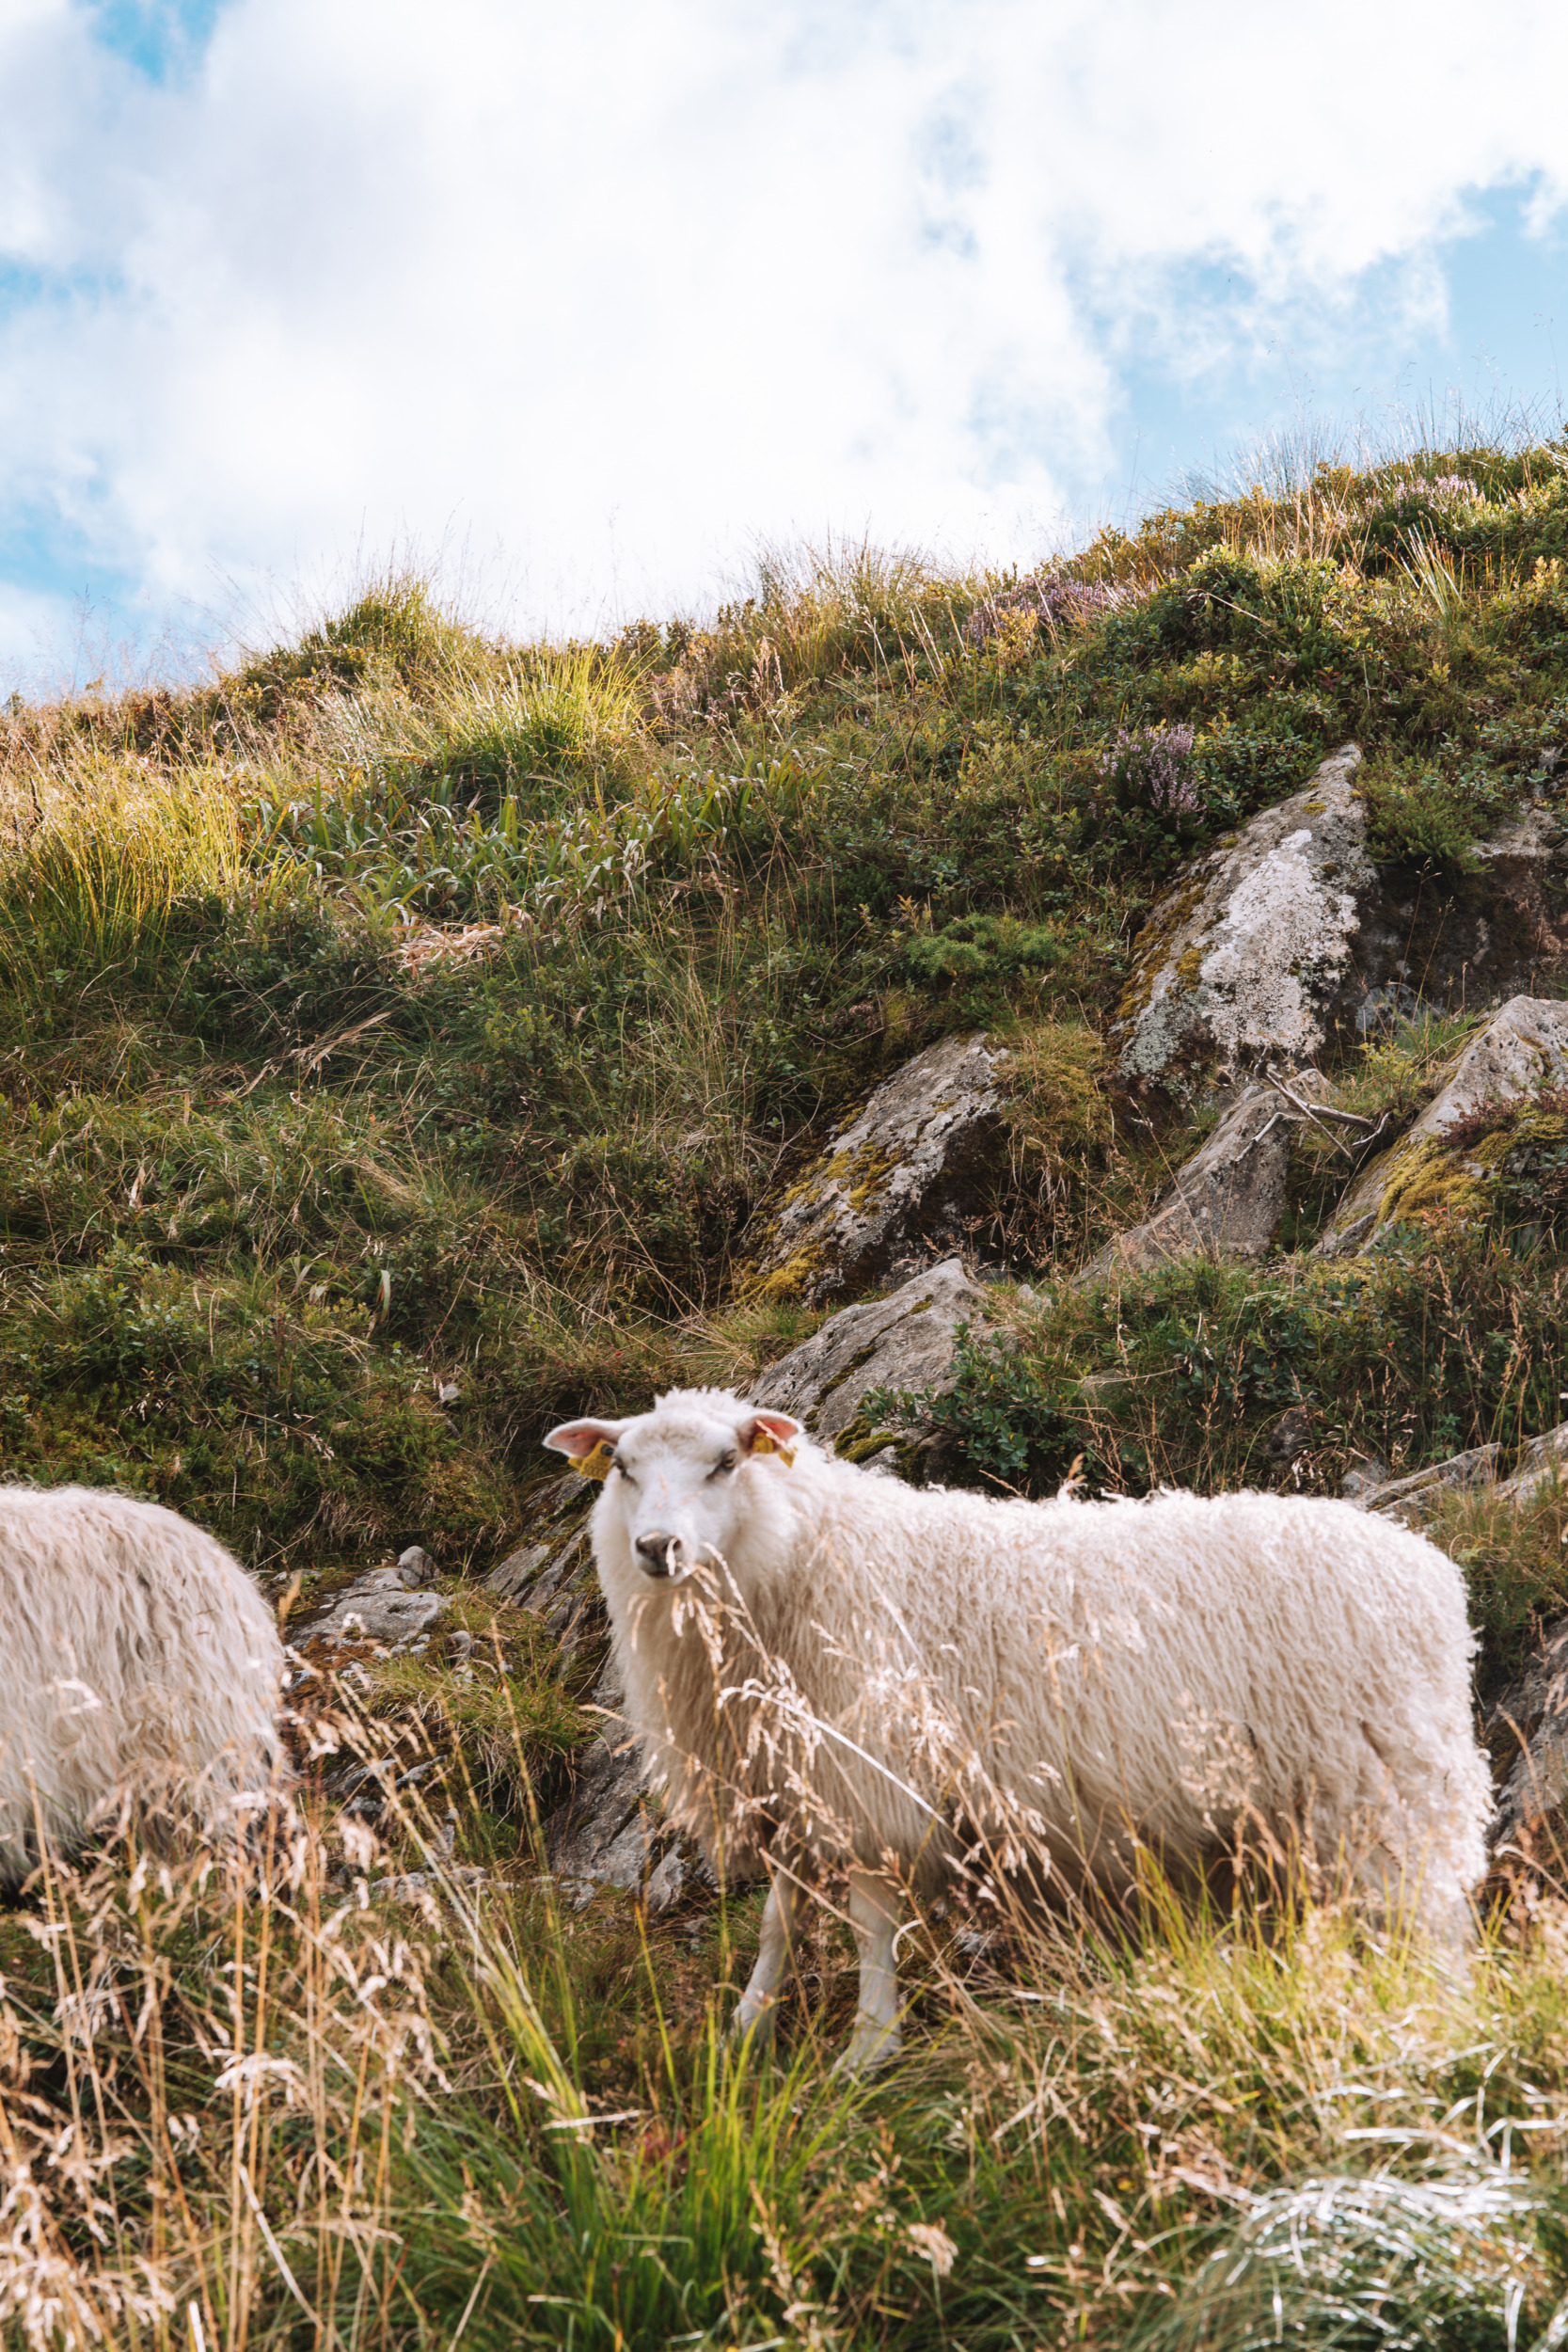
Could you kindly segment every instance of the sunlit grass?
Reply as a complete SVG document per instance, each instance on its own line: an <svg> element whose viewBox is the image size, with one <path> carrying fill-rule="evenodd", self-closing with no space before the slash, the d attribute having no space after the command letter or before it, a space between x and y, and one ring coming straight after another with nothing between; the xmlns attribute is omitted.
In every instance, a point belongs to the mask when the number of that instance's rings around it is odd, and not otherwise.
<svg viewBox="0 0 1568 2352"><path fill-rule="evenodd" d="M955 1916L919 1921L905 1952L910 2045L898 2066L858 2083L833 2068L852 1996L847 1940L828 1911L810 1915L777 2057L736 2051L724 2029L755 1938L755 1899L697 1896L657 1921L626 1903L561 1910L531 1858L530 1733L513 1733L524 1839L511 1862L465 1781L450 1721L381 1708L403 1668L398 1661L307 1705L311 1753L327 1763L436 1760L373 1829L307 1796L304 1820L275 1822L247 1859L155 1860L116 1844L72 1869L54 1864L21 1909L0 1915L0 2048L8 2230L0 2260L0 2313L22 2343L242 2346L552 2343L660 2352L666 2344L978 2346L1069 2338L1250 2346L1272 2312L1381 2312L1392 2342L1424 2344L1434 2312L1465 2308L1483 2345L1542 2324L1561 2286L1536 2218L1551 2206L1568 2123L1562 1907L1550 1898L1495 1928L1466 1977L1334 1908L1183 1906L1151 1879L1146 1906L1121 1924L1037 1920L1009 1905L979 1939ZM531 1666L518 1653L494 1686L527 1708Z"/></svg>
<svg viewBox="0 0 1568 2352"><path fill-rule="evenodd" d="M10 926L3 952L38 972L41 950L103 961L155 943L177 902L196 898L261 904L284 877L243 787L232 774L213 765L173 774L149 764L92 752L24 777L11 771L0 801L0 861L24 862L32 920Z"/></svg>

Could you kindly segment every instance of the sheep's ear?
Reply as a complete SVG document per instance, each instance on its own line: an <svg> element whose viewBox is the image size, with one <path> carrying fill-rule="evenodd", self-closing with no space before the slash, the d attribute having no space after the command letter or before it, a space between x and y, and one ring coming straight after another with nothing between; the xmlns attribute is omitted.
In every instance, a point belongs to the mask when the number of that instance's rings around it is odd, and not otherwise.
<svg viewBox="0 0 1568 2352"><path fill-rule="evenodd" d="M543 1441L546 1447L566 1454L571 1468L582 1477L603 1481L612 1468L614 1448L628 1422L581 1421L562 1424L546 1435Z"/></svg>
<svg viewBox="0 0 1568 2352"><path fill-rule="evenodd" d="M786 1415L759 1411L736 1430L736 1441L749 1456L777 1454L786 1468L792 1466L796 1452L795 1440L802 1434L802 1424Z"/></svg>

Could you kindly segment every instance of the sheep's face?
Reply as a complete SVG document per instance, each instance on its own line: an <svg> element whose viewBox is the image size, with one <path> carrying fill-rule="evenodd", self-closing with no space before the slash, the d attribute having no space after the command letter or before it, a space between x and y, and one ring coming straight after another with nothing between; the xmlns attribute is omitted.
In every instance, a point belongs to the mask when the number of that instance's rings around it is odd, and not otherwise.
<svg viewBox="0 0 1568 2352"><path fill-rule="evenodd" d="M700 1562L732 1559L747 1517L751 1466L770 1454L787 1461L801 1426L786 1415L759 1411L730 1397L692 1394L662 1401L652 1414L618 1422L585 1421L563 1424L546 1437L546 1445L567 1454L584 1474L603 1478L626 1546L626 1562L654 1582L678 1581Z"/></svg>

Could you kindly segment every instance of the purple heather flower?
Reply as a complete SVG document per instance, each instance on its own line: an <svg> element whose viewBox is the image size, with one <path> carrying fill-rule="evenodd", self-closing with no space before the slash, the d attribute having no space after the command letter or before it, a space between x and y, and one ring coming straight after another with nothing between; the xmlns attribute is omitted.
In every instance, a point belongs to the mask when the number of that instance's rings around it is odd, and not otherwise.
<svg viewBox="0 0 1568 2352"><path fill-rule="evenodd" d="M1170 815L1198 815L1205 803L1191 763L1196 731L1189 723L1118 731L1114 742L1099 762L1101 774L1119 779L1141 792L1153 811Z"/></svg>
<svg viewBox="0 0 1568 2352"><path fill-rule="evenodd" d="M1006 615L1021 612L1032 613L1042 629L1050 629L1070 619L1116 607L1125 601L1129 592L1112 583L1081 580L1055 572L1032 576L1010 589L999 592L977 606L968 621L966 632L974 645L981 645L999 631Z"/></svg>

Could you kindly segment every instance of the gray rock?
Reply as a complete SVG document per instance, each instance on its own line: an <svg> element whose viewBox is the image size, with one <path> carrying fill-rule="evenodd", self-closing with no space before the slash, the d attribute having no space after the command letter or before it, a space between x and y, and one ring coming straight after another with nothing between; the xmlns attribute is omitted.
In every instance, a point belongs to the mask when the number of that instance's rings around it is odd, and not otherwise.
<svg viewBox="0 0 1568 2352"><path fill-rule="evenodd" d="M1354 1463L1340 1480L1340 1494L1344 1499L1359 1502L1378 1488L1390 1484L1391 1474L1387 1465L1379 1459L1364 1456Z"/></svg>
<svg viewBox="0 0 1568 2352"><path fill-rule="evenodd" d="M386 1876L367 1883L369 1894L373 1898L386 1899L422 1906L456 1887L475 1892L490 1883L490 1874L484 1868L475 1866L448 1867L439 1872L417 1871Z"/></svg>
<svg viewBox="0 0 1568 2352"><path fill-rule="evenodd" d="M1488 1837L1494 1851L1513 1844L1568 1800L1568 1617L1548 1628L1535 1659L1490 1711L1482 1729L1498 1765L1502 1784Z"/></svg>
<svg viewBox="0 0 1568 2352"><path fill-rule="evenodd" d="M1381 1227L1392 1194L1441 1150L1449 1131L1479 1110L1544 1087L1568 1084L1568 1002L1522 996L1512 997L1461 1051L1447 1085L1393 1146L1377 1155L1349 1187L1314 1255L1341 1258L1370 1247ZM1465 1171L1474 1183L1482 1182L1484 1171L1475 1163Z"/></svg>
<svg viewBox="0 0 1568 2352"><path fill-rule="evenodd" d="M1568 842L1546 813L1533 809L1476 850L1476 872L1433 879L1374 865L1367 850L1367 811L1354 787L1360 751L1348 743L1322 764L1302 792L1259 816L1180 873L1157 902L1134 945L1133 967L1112 1031L1123 1083L1185 1091L1199 1075L1231 1076L1271 1057L1312 1061L1332 1040L1416 1010L1416 981L1423 1000L1451 1006L1529 985L1532 972L1565 953L1557 904Z"/></svg>
<svg viewBox="0 0 1568 2352"><path fill-rule="evenodd" d="M485 1579L485 1589L539 1613L570 1658L601 1622L586 1519L599 1490L595 1484L569 1473L539 1490L533 1501L534 1523L528 1541L506 1557Z"/></svg>
<svg viewBox="0 0 1568 2352"><path fill-rule="evenodd" d="M427 1631L446 1612L449 1603L438 1594L408 1589L407 1553L397 1566L380 1567L356 1579L336 1596L327 1609L302 1626L295 1639L302 1642L322 1638L334 1642L372 1641L402 1647Z"/></svg>
<svg viewBox="0 0 1568 2352"><path fill-rule="evenodd" d="M1493 1486L1497 1499L1517 1506L1532 1500L1543 1486L1568 1477L1568 1422L1562 1422L1522 1446L1513 1472L1506 1480L1496 1480L1501 1447L1491 1442L1398 1480L1372 1479L1365 1472L1353 1472L1341 1482L1341 1493L1359 1506L1400 1518L1413 1527L1422 1526L1447 1493Z"/></svg>
<svg viewBox="0 0 1568 2352"><path fill-rule="evenodd" d="M1370 1241L1379 1222L1376 1211L1358 1216L1347 1223L1335 1225L1317 1244L1312 1253L1316 1257L1331 1259L1355 1255Z"/></svg>
<svg viewBox="0 0 1568 2352"><path fill-rule="evenodd" d="M820 1440L832 1440L852 1422L867 1391L879 1387L908 1390L950 1386L959 1324L983 1321L985 1296L956 1257L942 1262L888 1295L847 1308L829 1319L813 1337L772 1366L752 1386L751 1394L758 1405L791 1414Z"/></svg>
<svg viewBox="0 0 1568 2352"><path fill-rule="evenodd" d="M1531 1502L1543 1487L1568 1478L1568 1422L1564 1422L1530 1440L1522 1448L1513 1474L1498 1486L1498 1495L1515 1504Z"/></svg>
<svg viewBox="0 0 1568 2352"><path fill-rule="evenodd" d="M1419 1531L1449 1492L1484 1486L1493 1481L1501 1449L1497 1443L1489 1443L1401 1478L1371 1486L1349 1498L1359 1507L1401 1521L1407 1526Z"/></svg>
<svg viewBox="0 0 1568 2352"><path fill-rule="evenodd" d="M1167 1082L1185 1065L1214 1065L1226 1073L1270 1056L1308 1062L1327 1041L1332 1011L1345 986L1363 896L1376 888L1376 873L1365 852L1365 810L1351 787L1361 755L1349 743L1321 766L1304 791L1255 818L1238 834L1186 869L1158 901L1134 945L1134 965L1111 1036L1120 1046L1120 1072L1125 1079Z"/></svg>
<svg viewBox="0 0 1568 2352"><path fill-rule="evenodd" d="M646 1883L644 1897L649 1912L657 1915L679 1899L689 1874L689 1865L679 1846L672 1846L651 1872Z"/></svg>
<svg viewBox="0 0 1568 2352"><path fill-rule="evenodd" d="M1001 1159L1006 1137L999 1073L1007 1056L979 1034L945 1039L918 1056L876 1090L860 1114L838 1130L823 1154L787 1193L764 1228L765 1239L753 1263L762 1291L816 1303L918 1268L934 1244L951 1247L960 1236L970 1201Z"/></svg>
<svg viewBox="0 0 1568 2352"><path fill-rule="evenodd" d="M1110 1243L1077 1279L1084 1283L1118 1272L1143 1271L1192 1256L1248 1260L1263 1258L1272 1245L1285 1209L1291 1133L1305 1116L1268 1084L1245 1086L1198 1151L1180 1168L1174 1184L1143 1223ZM1291 1091L1304 1100L1330 1100L1330 1090L1316 1072L1308 1071L1291 1080Z"/></svg>
<svg viewBox="0 0 1568 2352"><path fill-rule="evenodd" d="M544 1843L552 1872L580 1908L601 1885L631 1890L655 1874L671 1839L660 1834L656 1808L642 1763L641 1747L618 1714L625 1696L613 1663L608 1663L595 1687L592 1703L606 1712L602 1729L582 1755L571 1796L544 1822Z"/></svg>
<svg viewBox="0 0 1568 2352"><path fill-rule="evenodd" d="M405 1583L411 1588L426 1585L432 1581L436 1573L435 1565L430 1556L421 1547L416 1545L408 1548L398 1559L397 1567Z"/></svg>

